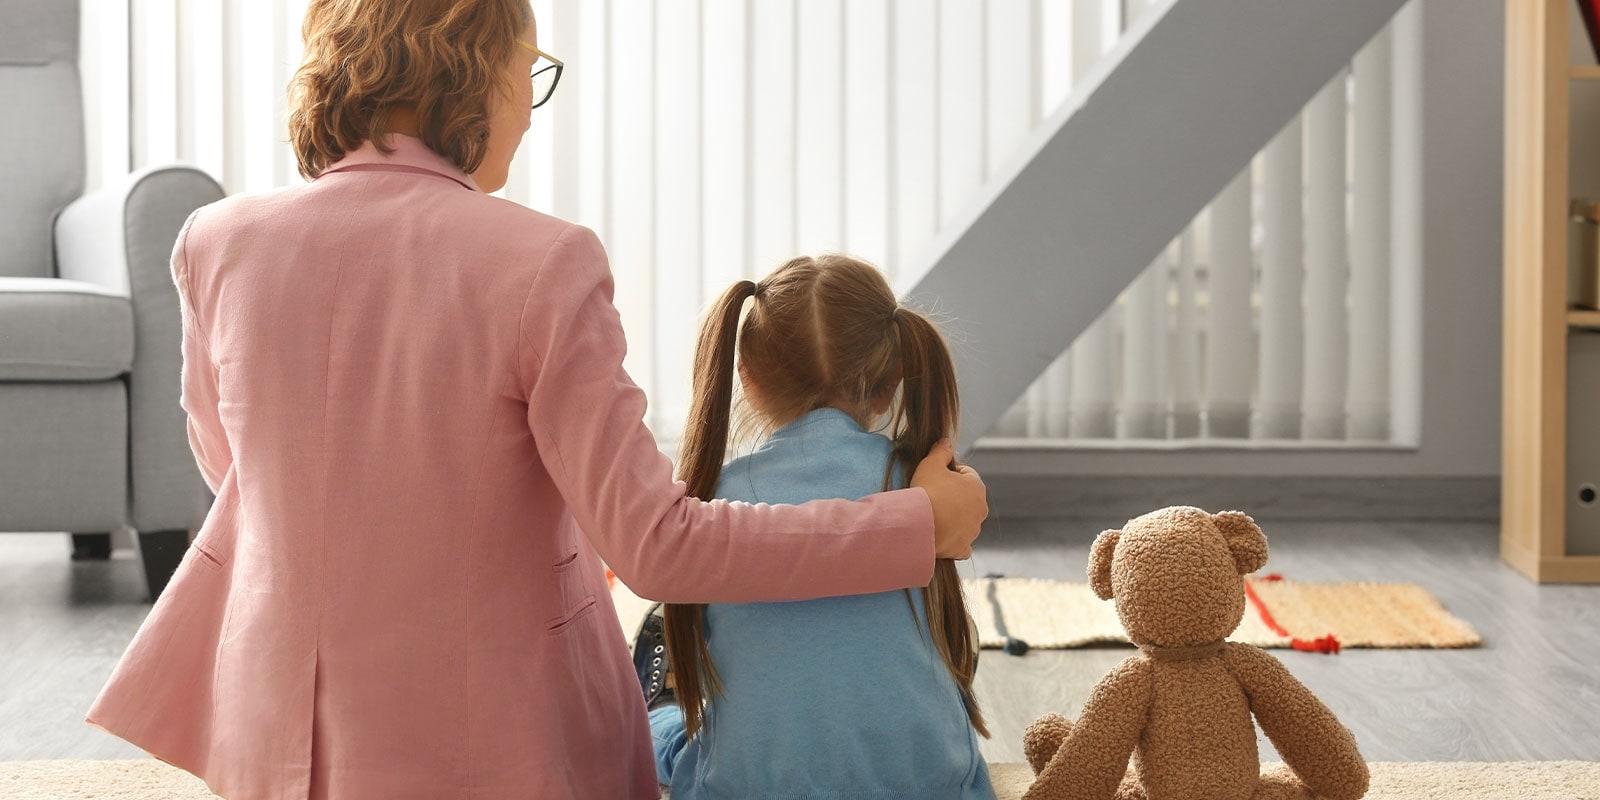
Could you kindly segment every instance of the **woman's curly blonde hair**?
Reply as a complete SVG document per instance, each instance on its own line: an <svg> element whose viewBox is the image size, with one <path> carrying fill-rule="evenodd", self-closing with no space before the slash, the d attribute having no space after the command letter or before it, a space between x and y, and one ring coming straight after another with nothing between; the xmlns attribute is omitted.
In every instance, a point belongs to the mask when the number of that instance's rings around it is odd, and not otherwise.
<svg viewBox="0 0 1600 800"><path fill-rule="evenodd" d="M367 139L387 151L382 139L390 111L397 106L415 107L421 141L469 174L478 169L487 148L491 93L505 90L504 69L516 45L516 38L533 19L529 0L311 0L303 24L305 57L290 84L289 134L303 176L311 180Z"/></svg>

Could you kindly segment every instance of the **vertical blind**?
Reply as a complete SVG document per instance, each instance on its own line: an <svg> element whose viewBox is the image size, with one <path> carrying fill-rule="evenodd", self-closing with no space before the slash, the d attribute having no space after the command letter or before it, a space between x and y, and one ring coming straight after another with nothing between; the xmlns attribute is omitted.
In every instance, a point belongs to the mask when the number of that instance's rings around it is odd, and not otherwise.
<svg viewBox="0 0 1600 800"><path fill-rule="evenodd" d="M647 423L664 439L676 438L687 410L694 333L701 307L737 278L758 277L799 252L846 251L878 264L891 279L909 274L935 238L1091 67L1156 0L533 0L541 47L569 65L554 99L536 112L503 196L595 229L608 246L630 348L626 368L652 399ZM1324 91L1022 399L992 435L1050 443L1079 439L1388 438L1388 229L1389 55L1396 37L1385 33ZM301 55L300 26L307 0L81 0L91 188L131 169L179 159L216 175L230 193L266 190L299 182L286 131L285 88Z"/></svg>

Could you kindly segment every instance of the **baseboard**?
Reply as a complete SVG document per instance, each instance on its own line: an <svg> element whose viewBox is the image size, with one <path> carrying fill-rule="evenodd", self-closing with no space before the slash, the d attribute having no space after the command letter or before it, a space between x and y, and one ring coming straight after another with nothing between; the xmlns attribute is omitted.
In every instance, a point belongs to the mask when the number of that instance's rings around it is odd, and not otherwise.
<svg viewBox="0 0 1600 800"><path fill-rule="evenodd" d="M1125 520L1168 505L1190 505L1212 510L1238 509L1260 519L1497 521L1500 513L1500 479L1491 477L1417 478L1287 477L1267 476L1247 477L1033 476L998 475L986 478L991 514L998 517L1057 517Z"/></svg>

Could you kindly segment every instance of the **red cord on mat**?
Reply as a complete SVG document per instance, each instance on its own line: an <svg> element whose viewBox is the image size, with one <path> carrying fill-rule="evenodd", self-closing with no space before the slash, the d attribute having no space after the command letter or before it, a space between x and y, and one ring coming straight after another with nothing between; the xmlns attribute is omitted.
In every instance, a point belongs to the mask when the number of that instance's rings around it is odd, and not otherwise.
<svg viewBox="0 0 1600 800"><path fill-rule="evenodd" d="M1264 603L1260 599L1251 586L1251 580L1247 579L1244 584L1247 596L1256 607L1263 622L1271 631L1280 636L1289 638L1292 649L1305 652L1317 652L1327 654L1338 654L1341 649L1340 642L1331 634L1312 640L1296 639L1274 619ZM1259 578L1264 581L1275 582L1284 580L1280 574L1270 574Z"/></svg>
<svg viewBox="0 0 1600 800"><path fill-rule="evenodd" d="M1336 654L1340 652L1341 648L1340 644L1332 634L1313 640L1291 639L1291 647L1296 650L1307 652L1317 652L1327 654Z"/></svg>

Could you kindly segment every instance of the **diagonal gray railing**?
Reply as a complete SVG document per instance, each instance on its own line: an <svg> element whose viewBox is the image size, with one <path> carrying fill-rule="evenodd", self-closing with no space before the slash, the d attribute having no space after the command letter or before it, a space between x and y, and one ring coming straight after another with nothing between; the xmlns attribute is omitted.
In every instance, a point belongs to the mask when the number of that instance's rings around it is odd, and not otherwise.
<svg viewBox="0 0 1600 800"><path fill-rule="evenodd" d="M913 302L938 310L953 341L962 388L962 440L965 448L987 431L1040 374L1116 297L1352 56L1388 22L1405 0L1171 0L1149 10L1077 87L1007 169L1000 170L971 205L966 217L948 226L901 292Z"/></svg>

